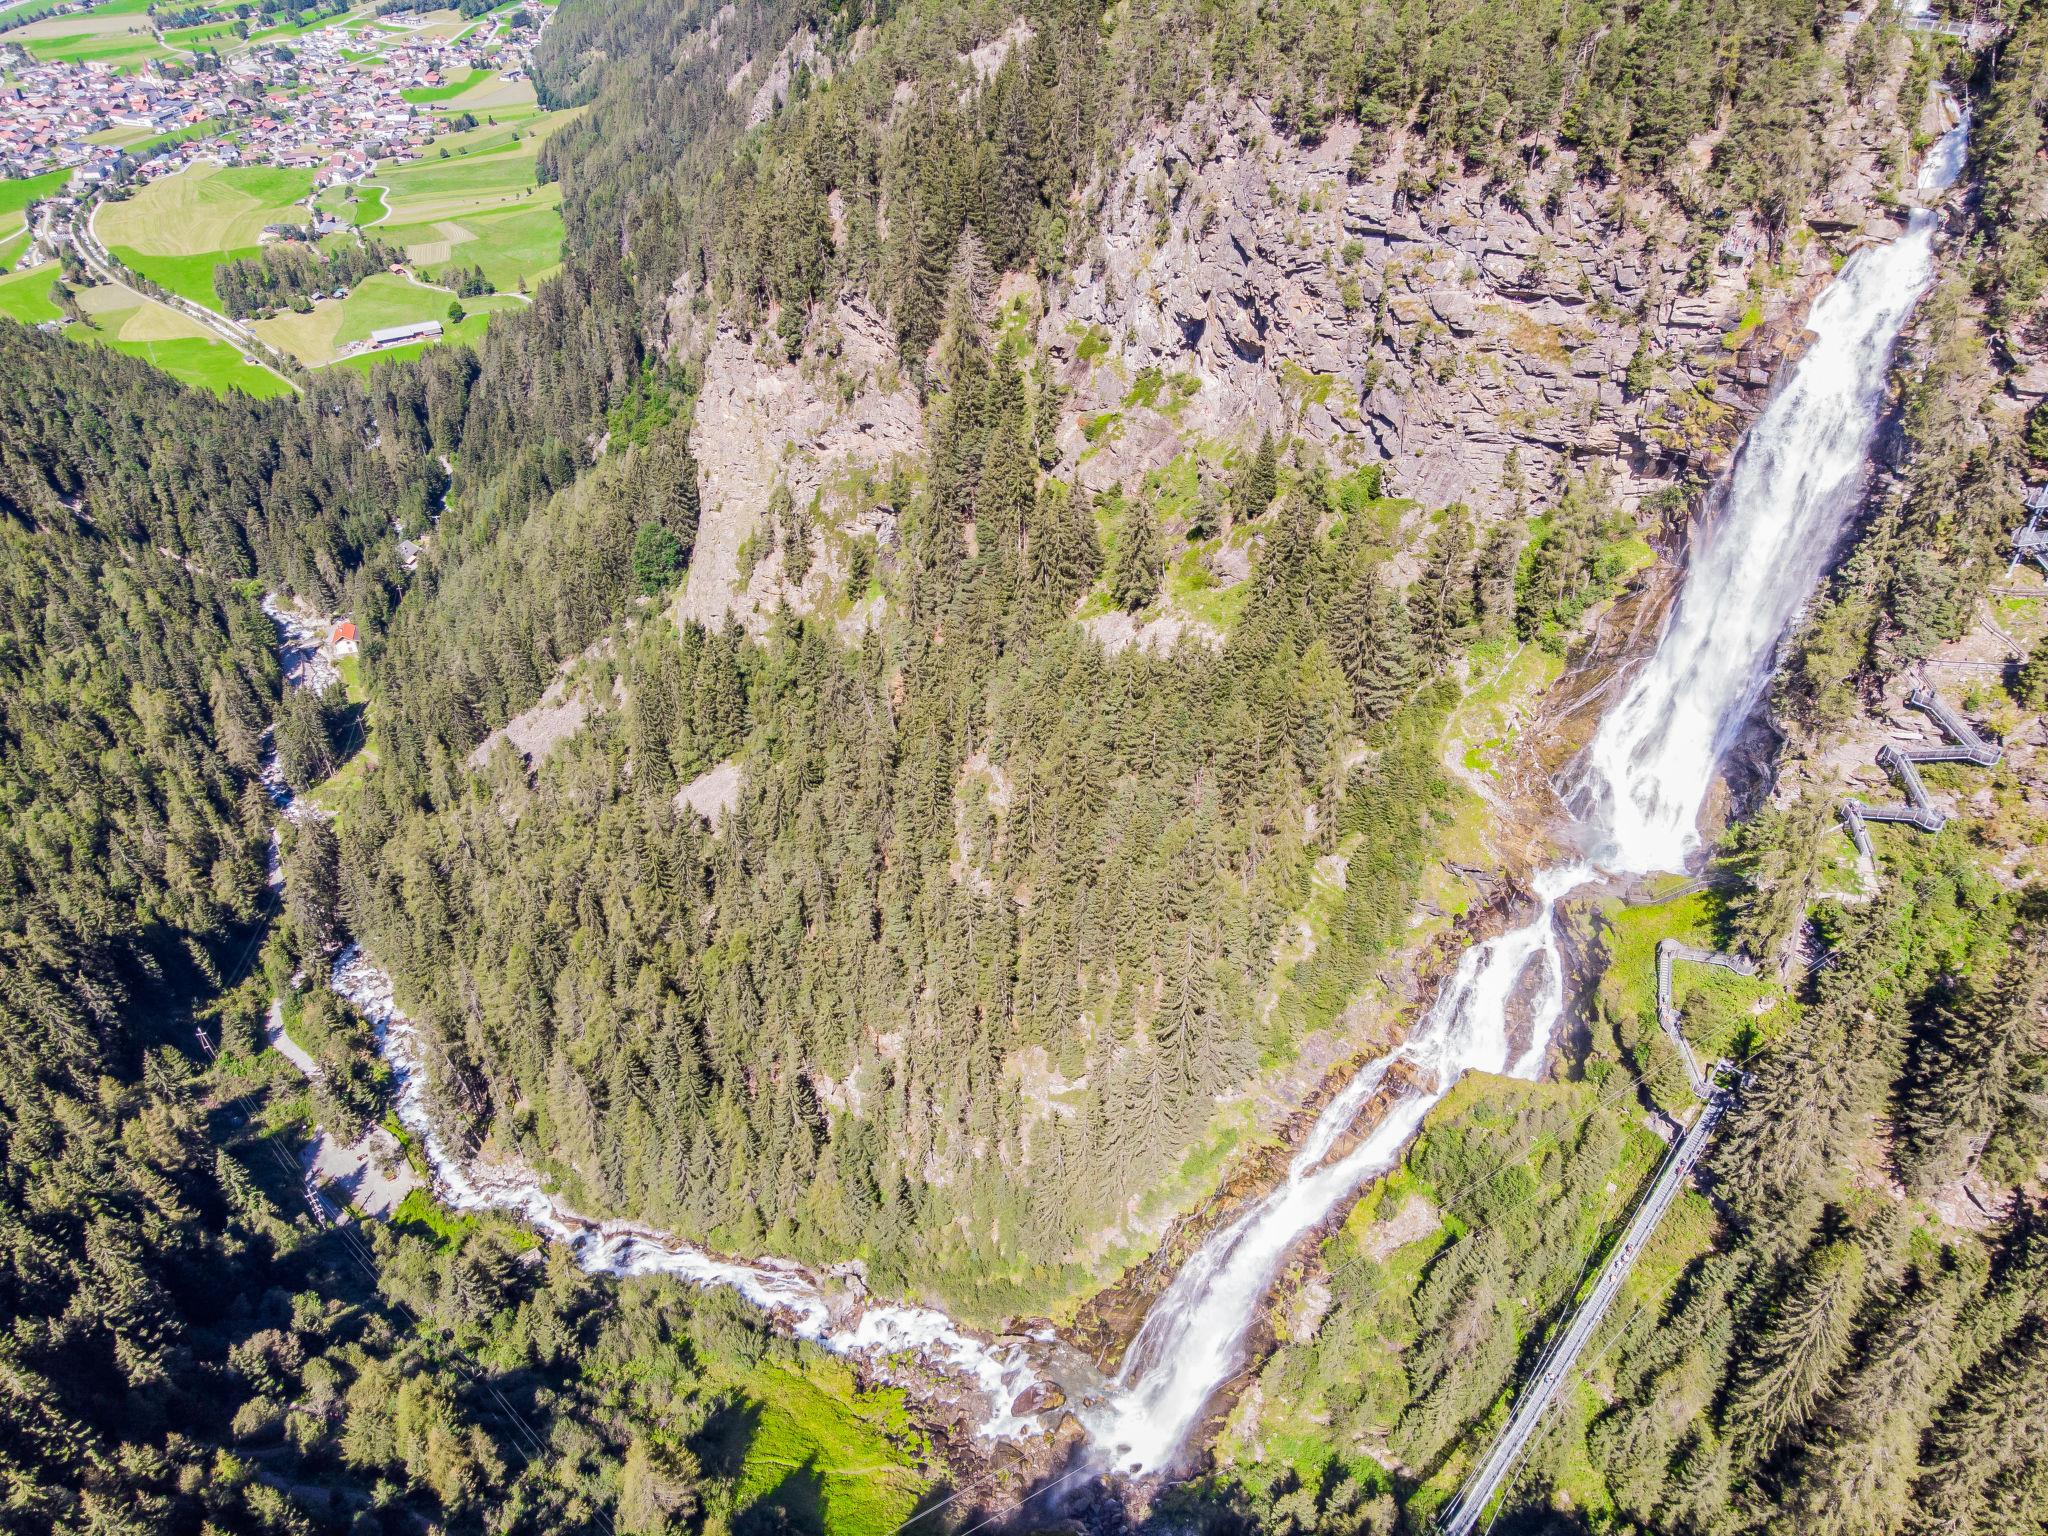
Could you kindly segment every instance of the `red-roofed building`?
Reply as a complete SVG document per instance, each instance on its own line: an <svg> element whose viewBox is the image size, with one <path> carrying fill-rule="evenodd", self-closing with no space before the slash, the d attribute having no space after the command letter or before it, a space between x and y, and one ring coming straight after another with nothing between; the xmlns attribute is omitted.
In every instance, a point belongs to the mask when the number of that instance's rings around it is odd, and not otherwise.
<svg viewBox="0 0 2048 1536"><path fill-rule="evenodd" d="M334 627L330 635L330 648L337 657L358 654L357 628L352 621L343 621Z"/></svg>

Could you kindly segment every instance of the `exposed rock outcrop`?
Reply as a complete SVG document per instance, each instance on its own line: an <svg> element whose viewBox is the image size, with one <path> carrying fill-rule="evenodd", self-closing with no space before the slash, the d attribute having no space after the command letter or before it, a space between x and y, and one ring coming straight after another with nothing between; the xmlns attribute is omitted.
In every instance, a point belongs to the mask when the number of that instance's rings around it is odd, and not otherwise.
<svg viewBox="0 0 2048 1536"><path fill-rule="evenodd" d="M1613 460L1624 496L1653 489L1732 434L1750 392L1768 383L1771 320L1796 314L1810 287L1831 269L1824 242L1803 245L1792 282L1756 288L1763 242L1738 220L1704 264L1694 262L1684 217L1655 192L1599 190L1571 180L1569 156L1507 188L1465 176L1416 201L1402 190L1413 170L1400 157L1359 176L1356 124L1340 124L1314 146L1287 140L1252 102L1210 100L1145 132L1103 190L1098 240L1069 285L1055 293L1039 332L1072 390L1059 442L1081 481L1092 488L1128 481L1205 442L1246 442L1268 427L1309 437L1340 463L1385 462L1391 486L1428 504L1500 505L1506 455L1517 448L1527 484L1540 491L1560 463ZM1848 244L1864 224L1883 134L1870 144L1846 126L1843 175L1816 224Z"/></svg>
<svg viewBox="0 0 2048 1536"><path fill-rule="evenodd" d="M768 361L730 326L719 329L705 356L692 445L700 470L701 513L689 575L675 607L676 617L714 628L730 616L757 636L781 601L815 612L842 586L846 572L833 533L870 539L885 549L894 543L895 517L875 485L898 463L923 453L923 423L917 395L898 373L894 343L881 319L860 300L844 299L814 331L813 344L800 363ZM808 530L813 557L801 583L788 581L788 552L767 514L777 485L786 487Z"/></svg>

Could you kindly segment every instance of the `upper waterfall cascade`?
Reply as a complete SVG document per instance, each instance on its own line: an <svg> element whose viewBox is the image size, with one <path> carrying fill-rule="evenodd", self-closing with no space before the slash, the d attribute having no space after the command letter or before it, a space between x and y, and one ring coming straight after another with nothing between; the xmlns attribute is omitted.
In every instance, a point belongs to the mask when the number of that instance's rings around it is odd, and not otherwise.
<svg viewBox="0 0 2048 1536"><path fill-rule="evenodd" d="M1535 911L1525 922L1469 948L1410 1040L1360 1069L1316 1120L1281 1185L1205 1240L1147 1314L1112 1382L1094 1382L1078 1408L1103 1466L1139 1474L1170 1467L1217 1389L1243 1365L1245 1338L1286 1254L1371 1179L1394 1165L1427 1113L1466 1071L1539 1076L1565 1008L1565 967L1553 918L1559 900L1599 876L1676 869L1698 845L1697 820L1719 760L1764 688L1777 644L1826 565L1859 495L1893 344L1932 275L1935 214L1918 210L1898 240L1858 252L1811 310L1814 341L1756 420L1693 546L1690 569L1654 653L1597 730L1570 798L1584 858L1534 876ZM332 983L368 1017L397 1079L398 1115L425 1148L440 1196L455 1209L508 1209L573 1250L587 1271L617 1275L667 1273L697 1284L731 1286L797 1335L876 1362L908 1349L976 1384L989 1403L979 1431L992 1439L1039 1431L1019 1397L1043 1378L1026 1340L982 1340L930 1307L868 1302L853 1276L822 1275L774 1259L726 1261L645 1226L580 1217L519 1162L475 1160L447 1143L428 1108L426 1044L394 1004L389 979L354 949L337 961ZM1945 189L1961 168L1968 124L1960 124L1928 152L1921 187ZM1382 1105L1367 1133L1338 1153L1360 1113Z"/></svg>

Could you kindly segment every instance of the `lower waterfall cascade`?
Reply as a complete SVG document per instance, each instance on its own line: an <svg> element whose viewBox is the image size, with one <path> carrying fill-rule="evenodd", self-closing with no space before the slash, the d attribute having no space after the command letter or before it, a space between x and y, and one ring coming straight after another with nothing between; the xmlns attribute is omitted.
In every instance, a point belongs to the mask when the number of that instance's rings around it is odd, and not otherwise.
<svg viewBox="0 0 2048 1536"><path fill-rule="evenodd" d="M1538 908L1524 923L1467 949L1414 1036L1393 1052L1366 1064L1318 1120L1281 1187L1199 1247L1146 1316L1105 1404L1083 1417L1108 1465L1133 1475L1168 1470L1216 1389L1238 1370L1257 1306L1288 1253L1370 1178L1392 1169L1429 1109L1469 1070L1537 1077L1564 1009L1563 976L1553 918L1558 900L1597 877L1680 869L1699 841L1697 822L1722 755L1747 718L1772 672L1777 646L1836 549L1861 494L1894 344L1932 277L1936 212L1922 207L1897 240L1858 251L1813 305L1807 324L1815 337L1746 434L1709 520L1697 532L1682 588L1649 659L1598 727L1569 800L1588 860L1543 869L1531 881ZM1418 1086L1395 1100L1370 1134L1335 1164L1321 1161L1397 1060L1411 1064ZM1961 170L1969 125L1963 120L1928 152L1919 183L1930 192L1947 188ZM1508 1002L1537 963L1544 969L1530 1008L1532 1039L1510 1062Z"/></svg>

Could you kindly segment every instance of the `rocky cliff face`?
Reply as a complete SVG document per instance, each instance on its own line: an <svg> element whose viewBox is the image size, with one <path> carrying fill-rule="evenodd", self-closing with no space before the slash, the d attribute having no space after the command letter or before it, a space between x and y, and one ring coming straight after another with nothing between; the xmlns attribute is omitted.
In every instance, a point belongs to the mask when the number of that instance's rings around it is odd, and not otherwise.
<svg viewBox="0 0 2048 1536"><path fill-rule="evenodd" d="M1897 118L1887 102L1842 125L1837 185L1777 261L1746 221L1733 221L1699 260L1693 222L1657 192L1590 188L1571 181L1569 156L1506 187L1467 176L1420 197L1402 150L1363 176L1354 165L1358 128L1343 123L1313 147L1285 140L1253 102L1205 102L1140 138L1103 194L1098 236L1071 284L1056 293L1039 333L1073 391L1060 442L1085 485L1123 482L1208 444L1243 444L1268 428L1307 437L1338 463L1384 462L1391 487L1432 507L1463 500L1482 510L1501 507L1507 455L1517 449L1523 478L1538 504L1559 469L1611 463L1624 497L1657 489L1689 467L1706 469L1769 374L1770 339L1844 249L1896 223L1865 211Z"/></svg>
<svg viewBox="0 0 2048 1536"><path fill-rule="evenodd" d="M885 548L894 542L895 515L886 498L891 471L922 456L922 412L916 394L902 378L888 328L865 304L850 297L813 322L811 343L801 363L770 362L731 327L720 327L706 345L692 446L700 468L701 519L687 580L675 607L676 618L715 628L729 617L758 636L782 601L807 612L835 602L844 607L842 630L852 635L875 615L872 603L844 594L844 540L864 535ZM790 581L789 540L803 537L814 553L800 581ZM787 490L791 515L779 520L770 515L779 487Z"/></svg>
<svg viewBox="0 0 2048 1536"><path fill-rule="evenodd" d="M1882 91L1841 117L1820 152L1827 188L1774 250L1745 216L1719 217L1702 191L1684 208L1656 189L1580 185L1569 153L1536 156L1519 182L1449 177L1403 140L1374 164L1359 158L1357 125L1342 122L1312 146L1281 135L1256 101L1208 98L1136 135L1075 214L1088 229L1076 268L1045 290L1014 276L1000 288L1065 389L1056 472L1092 489L1130 483L1188 453L1215 467L1269 430L1313 442L1338 467L1382 462L1390 487L1430 508L1462 500L1486 517L1509 509L1516 484L1539 511L1566 473L1604 466L1625 503L1713 469L1756 403L1812 292L1856 243L1896 232L1895 189L1907 183L1906 117ZM803 360L773 363L728 328L707 338L679 323L671 345L705 359L694 446L703 470L703 527L678 617L717 624L729 613L757 633L778 602L834 612L851 635L874 615L841 591L846 536L891 537L894 512L880 486L922 447L921 413L883 317L846 296L813 318ZM802 582L787 579L787 536L766 510L778 484L787 486L814 554ZM1704 190L1710 143L1675 182ZM1161 638L1216 638L1185 621Z"/></svg>

